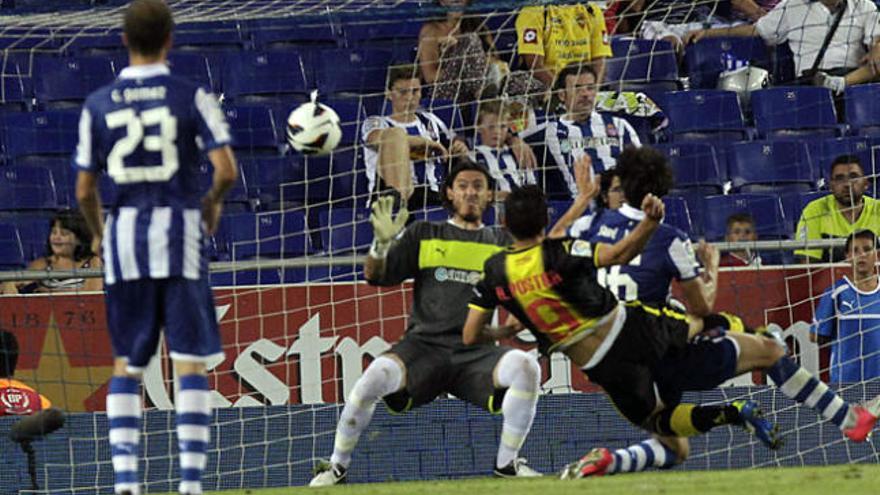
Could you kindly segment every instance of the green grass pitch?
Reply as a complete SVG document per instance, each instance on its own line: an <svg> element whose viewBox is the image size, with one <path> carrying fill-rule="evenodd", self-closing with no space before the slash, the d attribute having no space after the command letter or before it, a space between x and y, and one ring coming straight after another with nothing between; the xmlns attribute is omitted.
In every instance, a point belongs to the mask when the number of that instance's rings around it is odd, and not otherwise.
<svg viewBox="0 0 880 495"><path fill-rule="evenodd" d="M651 472L563 482L550 477L538 479L507 479L479 478L444 481L354 484L318 489L304 487L214 492L218 495L286 495L302 493L321 495L462 495L485 494L512 495L561 495L566 494L633 495L648 494L671 495L790 495L864 495L878 492L880 488L880 464L864 464L821 467L787 468L771 468L717 471L685 471Z"/></svg>

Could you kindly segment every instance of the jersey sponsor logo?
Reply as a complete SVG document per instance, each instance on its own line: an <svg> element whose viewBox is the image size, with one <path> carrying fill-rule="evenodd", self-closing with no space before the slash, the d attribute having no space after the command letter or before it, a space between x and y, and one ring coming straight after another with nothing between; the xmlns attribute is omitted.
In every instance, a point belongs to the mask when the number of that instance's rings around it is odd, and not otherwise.
<svg viewBox="0 0 880 495"><path fill-rule="evenodd" d="M597 235L600 237L606 237L612 239L616 239L618 229L610 227L606 225L601 225Z"/></svg>
<svg viewBox="0 0 880 495"><path fill-rule="evenodd" d="M524 43L533 44L537 44L538 38L537 29L529 28L524 31L523 35L523 39Z"/></svg>
<svg viewBox="0 0 880 495"><path fill-rule="evenodd" d="M849 312L855 311L855 306L852 302L845 300L841 300L840 302L841 306L845 305L849 307L848 313Z"/></svg>
<svg viewBox="0 0 880 495"><path fill-rule="evenodd" d="M457 282L472 285L476 285L481 279L481 272L462 270L453 269L442 267L437 267L434 272L435 279L439 282Z"/></svg>
<svg viewBox="0 0 880 495"><path fill-rule="evenodd" d="M0 391L0 403L8 410L25 410L29 408L30 404L29 394L22 390L14 387L10 387Z"/></svg>
<svg viewBox="0 0 880 495"><path fill-rule="evenodd" d="M570 250L570 254L574 256L583 257L592 257L592 248L589 242L582 240L575 240L572 245Z"/></svg>
<svg viewBox="0 0 880 495"><path fill-rule="evenodd" d="M586 27L587 19L586 21L586 16L582 13L578 13L575 18L576 22L581 29L585 29Z"/></svg>
<svg viewBox="0 0 880 495"><path fill-rule="evenodd" d="M621 141L617 129L610 123L606 129L608 136L596 136L580 138L574 138L560 139L560 150L564 153L568 153L575 149L596 148L612 146L621 146Z"/></svg>
<svg viewBox="0 0 880 495"><path fill-rule="evenodd" d="M538 291L551 288L562 281L562 277L556 272L550 271L529 276L523 279L512 282L508 284L508 289L514 297L520 297L530 292Z"/></svg>

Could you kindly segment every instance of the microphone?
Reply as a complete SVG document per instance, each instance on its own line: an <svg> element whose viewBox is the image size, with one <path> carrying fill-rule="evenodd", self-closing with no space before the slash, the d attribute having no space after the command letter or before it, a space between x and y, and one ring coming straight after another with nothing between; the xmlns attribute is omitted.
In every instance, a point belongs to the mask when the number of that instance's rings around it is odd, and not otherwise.
<svg viewBox="0 0 880 495"><path fill-rule="evenodd" d="M23 443L37 440L63 427L65 423L65 415L59 408L51 408L25 417L13 425L9 434L9 438L16 443Z"/></svg>

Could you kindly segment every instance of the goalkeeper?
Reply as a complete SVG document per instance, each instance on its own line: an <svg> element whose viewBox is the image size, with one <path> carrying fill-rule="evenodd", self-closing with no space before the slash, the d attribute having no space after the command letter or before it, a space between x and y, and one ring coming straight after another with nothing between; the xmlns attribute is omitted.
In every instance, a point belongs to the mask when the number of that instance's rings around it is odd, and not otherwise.
<svg viewBox="0 0 880 495"><path fill-rule="evenodd" d="M650 194L640 204L645 217L626 237L614 244L596 244L570 238L544 239L548 209L542 191L534 186L527 186L511 193L505 201L505 225L516 239L510 250L491 256L484 267L485 278L477 285L464 331L464 343L484 344L505 336L507 332L486 326L496 306L502 305L535 333L543 352L563 351L592 381L602 386L621 414L632 423L654 433L655 437L630 449L612 453L606 449L595 449L562 472L564 478L643 470L650 466L668 467L681 462L689 455L687 437L704 433L719 425L741 425L754 430L759 439L771 448L780 446L774 426L760 415L756 402L740 400L730 404L702 406L680 402L683 391L708 390L739 374L758 369L765 370L785 395L816 410L854 442L864 441L876 422L880 397L863 406L846 404L837 394L788 357L783 347L773 339L725 331L731 327L731 318L725 315L689 316L665 308L658 310L637 302L619 304L612 292L598 284L595 268L626 263L639 254L663 218L663 203ZM590 194L595 194L595 185L590 185Z"/></svg>
<svg viewBox="0 0 880 495"><path fill-rule="evenodd" d="M496 414L503 414L502 435L494 469L495 476L510 477L540 476L517 457L535 416L540 380L540 368L535 358L523 351L496 345L466 346L462 345L462 330L474 284L481 278L484 261L510 243L509 235L501 228L484 226L481 219L492 197L491 180L487 169L462 158L452 169L444 184L443 200L452 217L446 222L414 222L400 233L409 215L404 208L392 219L392 198L386 195L374 202L371 218L375 239L365 263L365 277L372 285L393 286L414 278L413 308L405 336L387 352L373 361L355 385L345 404L338 423L331 462L312 479L310 486L328 486L344 481L357 440L370 421L377 401L382 399L393 412L401 413L429 402L447 392Z"/></svg>

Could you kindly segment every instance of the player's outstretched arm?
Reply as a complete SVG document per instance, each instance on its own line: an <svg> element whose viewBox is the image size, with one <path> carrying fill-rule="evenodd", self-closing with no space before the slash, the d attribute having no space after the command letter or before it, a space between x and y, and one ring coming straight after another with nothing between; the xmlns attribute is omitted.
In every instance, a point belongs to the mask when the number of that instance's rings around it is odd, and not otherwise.
<svg viewBox="0 0 880 495"><path fill-rule="evenodd" d="M647 243L660 224L665 212L664 205L659 198L649 194L644 199L640 208L645 214L645 218L626 236L615 244L598 244L594 260L596 267L603 267L627 264L644 250Z"/></svg>
<svg viewBox="0 0 880 495"><path fill-rule="evenodd" d="M370 218L374 233L374 239L364 265L364 276L369 281L378 281L384 277L386 269L386 259L393 240L404 227L409 216L408 210L401 205L396 218L392 217L394 198L389 195L378 198L372 205L372 212Z"/></svg>
<svg viewBox="0 0 880 495"><path fill-rule="evenodd" d="M98 187L98 177L95 173L82 170L78 172L76 187L76 197L81 212L92 235L92 252L100 258L103 233L103 220L101 212L101 202Z"/></svg>
<svg viewBox="0 0 880 495"><path fill-rule="evenodd" d="M212 150L208 153L208 157L214 168L212 186L202 199L203 209L203 220L208 234L213 235L216 231L222 211L223 199L238 179L238 167L231 147L227 145Z"/></svg>
<svg viewBox="0 0 880 495"><path fill-rule="evenodd" d="M548 234L548 238L561 238L567 235L568 230L575 221L583 215L600 190L600 176L592 174L592 164L589 155L585 155L574 163L573 169L578 190L578 195L569 208L559 219L554 225Z"/></svg>

